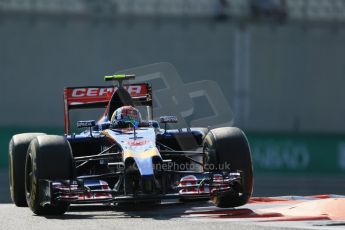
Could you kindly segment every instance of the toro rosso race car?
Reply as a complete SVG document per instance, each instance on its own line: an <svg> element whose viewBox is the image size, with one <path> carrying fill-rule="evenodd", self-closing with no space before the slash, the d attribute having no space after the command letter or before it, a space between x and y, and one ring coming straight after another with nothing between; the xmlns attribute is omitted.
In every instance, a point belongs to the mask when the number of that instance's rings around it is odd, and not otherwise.
<svg viewBox="0 0 345 230"><path fill-rule="evenodd" d="M71 204L85 204L96 203L109 205L120 205L137 204L142 202L154 204L159 203L163 200L172 199L183 202L204 199L210 199L217 207L234 207L246 204L252 193L253 183L253 172L249 145L245 135L239 128L227 127L213 129L199 128L168 129L170 123L178 122L176 116L162 116L158 121L152 120L152 94L151 87L148 83L123 84L124 80L133 79L135 75L114 75L105 77L105 81L113 81L118 83L114 86L96 87L69 87L64 90L65 136L48 135L43 133L26 133L13 136L9 145L9 153L10 189L13 202L19 207L28 206L36 215L59 215L65 213ZM77 134L70 132L70 123L69 114L71 109L83 109L87 108L105 108L105 112L98 121L92 120L78 121L76 126L84 130Z"/></svg>

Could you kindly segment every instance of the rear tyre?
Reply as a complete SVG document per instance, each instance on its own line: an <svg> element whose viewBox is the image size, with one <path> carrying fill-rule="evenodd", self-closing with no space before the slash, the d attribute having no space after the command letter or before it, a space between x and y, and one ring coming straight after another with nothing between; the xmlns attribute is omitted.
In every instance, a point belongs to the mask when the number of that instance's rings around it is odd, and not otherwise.
<svg viewBox="0 0 345 230"><path fill-rule="evenodd" d="M23 134L18 134L13 136L9 144L9 174L10 188L11 198L14 204L19 207L27 207L25 192L25 164L27 152L28 147L31 141L38 136L47 135L43 133L25 133Z"/></svg>
<svg viewBox="0 0 345 230"><path fill-rule="evenodd" d="M241 190L242 195L239 195L237 191L228 191L230 192L216 194L210 198L217 207L234 207L241 206L247 203L252 194L253 188L253 172L250 148L246 136L240 129L233 127L225 127L211 130L207 135L204 141L205 162L210 165L210 164L220 167L218 166L229 164L231 171L241 171L242 179L242 184L239 188L235 188L235 190Z"/></svg>
<svg viewBox="0 0 345 230"><path fill-rule="evenodd" d="M25 184L26 198L28 205L33 212L38 215L63 215L69 208L69 203L54 203L56 204L42 206L40 199L42 190L39 183L41 179L54 180L69 180L73 179L74 171L74 164L71 147L68 141L63 136L46 135L48 136L39 136L30 143L26 160L25 175Z"/></svg>

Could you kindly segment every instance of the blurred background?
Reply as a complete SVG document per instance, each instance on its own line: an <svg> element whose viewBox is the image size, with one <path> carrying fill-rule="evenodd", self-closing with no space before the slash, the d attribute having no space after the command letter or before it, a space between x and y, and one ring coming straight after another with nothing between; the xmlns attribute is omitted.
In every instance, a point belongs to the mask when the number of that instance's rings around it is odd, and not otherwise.
<svg viewBox="0 0 345 230"><path fill-rule="evenodd" d="M345 83L345 0L29 0L0 0L0 184L0 202L8 202L7 156L9 140L13 134L23 132L44 131L50 133L63 134L63 88L67 86L104 85L103 76L118 72L147 72L147 67L152 73L159 72L167 84L168 99L177 97L183 92L191 103L185 113L175 106L171 106L183 118L186 125L213 126L228 124L239 127L246 132L252 148L255 176L254 194L260 196L285 195L308 195L324 193L345 194L345 94L343 90ZM165 90L159 83L153 85L153 89ZM174 75L167 71L171 66L175 69ZM162 98L156 95L157 101Z"/></svg>

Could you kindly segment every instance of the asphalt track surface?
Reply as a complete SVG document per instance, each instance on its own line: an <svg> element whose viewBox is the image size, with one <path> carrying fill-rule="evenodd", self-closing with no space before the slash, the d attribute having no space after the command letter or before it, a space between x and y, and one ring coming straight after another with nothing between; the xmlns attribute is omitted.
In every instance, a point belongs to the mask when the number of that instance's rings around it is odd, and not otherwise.
<svg viewBox="0 0 345 230"><path fill-rule="evenodd" d="M10 203L8 191L8 173L1 171L0 176L0 229L19 230L32 229L38 230L57 229L71 229L75 230L80 229L86 230L91 229L153 229L185 229L192 230L196 229L200 230L205 229L274 229L345 229L345 220L335 220L324 218L299 221L272 221L271 215L266 218L257 218L258 216L245 215L237 217L234 213L243 212L255 213L255 211L274 207L277 208L286 206L286 204L277 202L269 203L253 203L234 209L225 210L228 215L224 215L224 209L219 210L210 203L206 202L189 203L185 204L173 202L166 202L160 205L154 206L142 206L123 209L114 207L100 206L72 206L70 210L64 216L42 217L36 216L27 208L18 208ZM339 193L341 191L345 195L345 184L343 178L326 178L314 177L298 178L284 177L279 179L271 176L256 177L256 190L256 195L265 196L280 195L289 195L293 192L297 195L308 195L326 193ZM222 215L216 215L220 210ZM338 202L336 198L332 202Z"/></svg>

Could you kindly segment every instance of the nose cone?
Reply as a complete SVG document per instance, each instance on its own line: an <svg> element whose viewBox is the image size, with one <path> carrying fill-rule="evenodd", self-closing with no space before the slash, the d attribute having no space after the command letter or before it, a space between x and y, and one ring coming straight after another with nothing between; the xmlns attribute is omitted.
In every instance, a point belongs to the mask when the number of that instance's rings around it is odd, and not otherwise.
<svg viewBox="0 0 345 230"><path fill-rule="evenodd" d="M153 176L154 173L153 168L153 164L152 157L148 157L146 158L134 158L136 164L138 168L141 175L142 176Z"/></svg>
<svg viewBox="0 0 345 230"><path fill-rule="evenodd" d="M143 176L153 176L154 174L154 170L153 157L139 158L131 157L127 157L125 161L126 169L128 171L139 171L140 175Z"/></svg>
<svg viewBox="0 0 345 230"><path fill-rule="evenodd" d="M135 164L140 173L141 176L147 176L154 175L154 162L158 162L156 158L162 159L157 148L155 147L154 147L145 151L140 151L140 149L136 149L139 151L133 151L133 149L125 151L124 154L125 158L125 162L135 162Z"/></svg>
<svg viewBox="0 0 345 230"><path fill-rule="evenodd" d="M139 189L142 193L147 194L152 194L160 190L161 187L154 174L154 163L158 161L157 156L153 157L141 158L136 158L128 157L125 162L127 173L134 173L135 177L133 177L129 176L124 179L130 182L126 184L126 191L130 193L129 194L133 193ZM141 188L133 186L133 181L135 181L139 182Z"/></svg>

